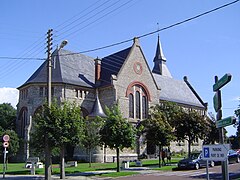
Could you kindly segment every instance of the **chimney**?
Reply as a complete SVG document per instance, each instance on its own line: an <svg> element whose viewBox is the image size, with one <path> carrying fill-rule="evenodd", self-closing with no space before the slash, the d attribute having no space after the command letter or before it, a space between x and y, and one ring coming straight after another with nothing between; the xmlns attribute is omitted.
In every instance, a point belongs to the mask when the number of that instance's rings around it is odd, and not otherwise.
<svg viewBox="0 0 240 180"><path fill-rule="evenodd" d="M99 59L98 56L95 60L95 83L96 85L100 85L100 80L101 66L101 59Z"/></svg>

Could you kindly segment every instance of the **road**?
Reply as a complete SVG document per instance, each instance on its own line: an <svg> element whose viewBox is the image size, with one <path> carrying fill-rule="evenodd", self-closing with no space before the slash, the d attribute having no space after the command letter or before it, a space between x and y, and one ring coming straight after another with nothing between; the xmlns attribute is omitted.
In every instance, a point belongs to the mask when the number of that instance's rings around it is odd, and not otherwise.
<svg viewBox="0 0 240 180"><path fill-rule="evenodd" d="M108 178L110 177L102 178L98 178L95 176L85 177L87 176L80 176L76 174L69 176L66 177L67 180L97 180L95 179L104 180L108 180L112 179L121 180L160 180L158 179L165 180L205 180L207 179L206 172L206 168L201 168L203 169L195 170L189 170L167 171L155 171L147 170L139 171L140 174L132 176L115 178ZM5 179L10 180L43 180L44 178L43 176L39 175L34 176L30 175L7 175L7 173ZM240 178L240 163L235 163L237 164L232 164L228 165L229 173L230 180ZM210 180L221 180L222 178L221 166L214 166L216 167L209 168L209 174ZM53 180L59 179L59 176L53 176Z"/></svg>
<svg viewBox="0 0 240 180"><path fill-rule="evenodd" d="M206 168L202 168L204 169L194 170L188 170L168 171L160 171L155 173L147 174L136 175L131 177L127 177L115 178L118 180L123 180L127 179L136 180L160 180L158 179L165 180L192 180L190 179L199 180L206 180L207 178L206 172ZM234 164L230 164L228 165L229 177L230 180L240 178L240 164L238 163ZM216 166L212 168L209 168L209 174L210 180L218 180L222 179L222 173L221 164L220 166Z"/></svg>

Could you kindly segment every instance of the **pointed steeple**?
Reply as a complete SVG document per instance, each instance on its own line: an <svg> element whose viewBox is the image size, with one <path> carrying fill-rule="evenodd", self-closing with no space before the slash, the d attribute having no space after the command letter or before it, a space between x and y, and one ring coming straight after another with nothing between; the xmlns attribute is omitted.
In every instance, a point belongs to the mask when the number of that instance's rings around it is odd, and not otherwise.
<svg viewBox="0 0 240 180"><path fill-rule="evenodd" d="M162 49L159 34L158 36L158 40L157 45L156 52L153 62L154 62L154 66L152 71L153 73L165 76L172 77L171 74L168 69L166 65L166 59L163 53Z"/></svg>
<svg viewBox="0 0 240 180"><path fill-rule="evenodd" d="M158 39L156 51L155 58L154 57L154 62L160 60L165 61L166 63L166 59L163 53L162 49L159 35L158 34Z"/></svg>
<svg viewBox="0 0 240 180"><path fill-rule="evenodd" d="M93 108L92 107L92 111L88 116L89 118L93 118L98 116L103 118L107 117L102 108L98 95L98 89L96 89L96 96Z"/></svg>

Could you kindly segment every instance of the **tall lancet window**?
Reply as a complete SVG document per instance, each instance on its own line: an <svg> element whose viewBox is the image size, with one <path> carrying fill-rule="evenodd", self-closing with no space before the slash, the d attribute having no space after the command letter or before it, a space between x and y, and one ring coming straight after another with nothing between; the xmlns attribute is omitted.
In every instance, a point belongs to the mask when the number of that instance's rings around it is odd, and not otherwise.
<svg viewBox="0 0 240 180"><path fill-rule="evenodd" d="M148 116L148 108L147 97L146 96L142 96L142 113L143 119L146 119Z"/></svg>
<svg viewBox="0 0 240 180"><path fill-rule="evenodd" d="M130 84L127 89L126 96L129 100L129 118L138 119L136 120L146 119L148 116L148 104L150 100L150 95L148 90L145 85L139 82L135 82L131 84Z"/></svg>
<svg viewBox="0 0 240 180"><path fill-rule="evenodd" d="M20 129L19 127L20 135L21 137L25 137L25 128L27 124L27 121L28 111L26 107L23 107L20 111L19 121L20 123L19 122Z"/></svg>
<svg viewBox="0 0 240 180"><path fill-rule="evenodd" d="M130 93L129 96L129 116L130 118L134 118L134 97L132 93Z"/></svg>
<svg viewBox="0 0 240 180"><path fill-rule="evenodd" d="M141 118L140 112L141 114L141 110L140 106L141 108L140 99L140 92L138 91L136 91L136 118L139 119Z"/></svg>

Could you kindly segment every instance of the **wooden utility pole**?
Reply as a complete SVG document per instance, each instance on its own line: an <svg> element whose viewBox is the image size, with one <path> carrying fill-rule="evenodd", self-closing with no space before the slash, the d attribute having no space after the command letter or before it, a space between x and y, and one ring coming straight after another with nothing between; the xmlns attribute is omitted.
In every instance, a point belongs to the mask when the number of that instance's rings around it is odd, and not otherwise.
<svg viewBox="0 0 240 180"><path fill-rule="evenodd" d="M52 29L49 29L47 33L47 87L48 89L47 100L49 108L51 107L51 91L52 73L52 64L51 60L52 53L51 55L52 45ZM48 134L48 132L45 132L45 180L51 180L51 168L52 170L51 163L51 147L49 147Z"/></svg>

